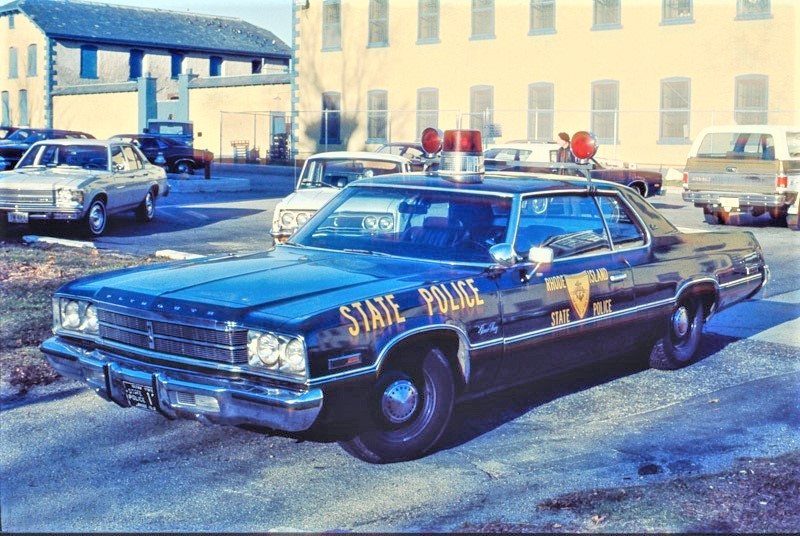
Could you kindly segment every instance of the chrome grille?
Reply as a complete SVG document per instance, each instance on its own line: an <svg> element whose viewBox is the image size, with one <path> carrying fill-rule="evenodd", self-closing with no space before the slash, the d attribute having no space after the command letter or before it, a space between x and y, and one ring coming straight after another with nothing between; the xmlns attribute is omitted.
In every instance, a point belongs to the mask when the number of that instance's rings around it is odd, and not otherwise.
<svg viewBox="0 0 800 536"><path fill-rule="evenodd" d="M247 362L247 330L225 331L160 321L150 321L139 317L98 309L98 317L100 324L100 338L167 354L204 360L234 364L242 364Z"/></svg>
<svg viewBox="0 0 800 536"><path fill-rule="evenodd" d="M27 203L34 204L54 204L54 194L53 190L29 190L21 189L21 190L5 188L0 190L0 202L6 203L21 204Z"/></svg>

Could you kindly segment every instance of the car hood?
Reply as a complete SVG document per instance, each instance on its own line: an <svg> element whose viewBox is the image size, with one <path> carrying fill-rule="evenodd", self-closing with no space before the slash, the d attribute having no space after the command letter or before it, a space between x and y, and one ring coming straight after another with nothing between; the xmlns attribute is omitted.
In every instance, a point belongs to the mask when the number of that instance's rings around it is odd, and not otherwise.
<svg viewBox="0 0 800 536"><path fill-rule="evenodd" d="M433 279L467 271L473 273L481 269L474 267L459 268L407 259L309 249L290 246L279 246L266 252L235 256L215 257L165 264L84 278L62 287L58 292L95 298L99 301L155 311L160 313L222 321L247 322L249 315L267 318L280 325L291 319L299 320L333 308L369 297L417 287Z"/></svg>
<svg viewBox="0 0 800 536"><path fill-rule="evenodd" d="M304 210L318 210L341 191L341 189L329 187L320 187L318 188L308 188L297 190L283 199L278 206L281 209Z"/></svg>
<svg viewBox="0 0 800 536"><path fill-rule="evenodd" d="M26 167L8 171L0 175L0 187L5 188L20 189L43 190L54 188L75 188L87 180L94 179L104 173L94 170L88 173L85 169L73 168L62 168Z"/></svg>

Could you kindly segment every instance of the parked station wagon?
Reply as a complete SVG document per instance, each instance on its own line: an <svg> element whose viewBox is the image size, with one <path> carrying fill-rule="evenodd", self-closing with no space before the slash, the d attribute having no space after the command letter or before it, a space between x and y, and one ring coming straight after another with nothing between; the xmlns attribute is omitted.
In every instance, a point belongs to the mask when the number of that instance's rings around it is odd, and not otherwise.
<svg viewBox="0 0 800 536"><path fill-rule="evenodd" d="M800 126L733 125L712 127L703 130L696 139L690 151L683 177L684 185L683 199L701 208L708 223L737 223L743 213L758 216L767 212L773 219L786 219L788 227L799 231L798 213L800 198Z"/></svg>
<svg viewBox="0 0 800 536"><path fill-rule="evenodd" d="M2 225L55 222L69 222L79 225L82 232L91 237L100 235L105 231L108 215L134 209L141 221L150 222L155 216L156 199L169 193L165 170L149 163L142 153L133 144L116 141L67 139L36 142L24 155L14 170L0 174L0 221Z"/></svg>
<svg viewBox="0 0 800 536"><path fill-rule="evenodd" d="M526 176L483 172L478 131L458 131L445 133L440 171L369 178L352 183L321 209L290 240L263 253L218 256L112 272L79 279L60 288L53 299L54 336L41 345L50 362L61 374L84 381L106 400L175 417L288 431L323 430L339 438L345 451L374 464L411 459L431 451L445 430L458 400L594 363L615 354L639 349L654 367L669 369L685 366L695 360L704 323L716 312L756 293L766 280L766 267L759 244L750 232L683 234L638 194L617 184L555 175ZM357 215L365 203L389 207L398 225L386 230L365 225Z"/></svg>

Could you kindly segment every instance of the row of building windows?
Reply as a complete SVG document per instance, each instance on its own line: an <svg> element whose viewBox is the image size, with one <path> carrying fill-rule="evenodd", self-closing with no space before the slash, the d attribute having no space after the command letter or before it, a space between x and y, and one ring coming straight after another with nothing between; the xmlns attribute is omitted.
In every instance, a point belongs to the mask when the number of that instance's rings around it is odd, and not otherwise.
<svg viewBox="0 0 800 536"><path fill-rule="evenodd" d="M27 76L32 77L37 76L38 68L38 48L36 44L32 44L27 47ZM9 47L8 77L10 79L15 79L20 76L19 65L19 53L17 47Z"/></svg>
<svg viewBox="0 0 800 536"><path fill-rule="evenodd" d="M690 143L691 87L690 78L666 78L661 81L659 115L659 142L664 143ZM613 79L592 82L590 128L602 144L618 143L620 111L619 106L619 82ZM735 95L734 118L737 124L766 124L768 105L768 77L761 75L746 75L735 78ZM530 141L552 141L555 130L554 83L542 82L528 85L527 136ZM367 143L378 143L387 141L389 120L388 91L375 89L367 94ZM475 86L470 89L470 128L482 130L486 136L494 130L494 88L490 86ZM327 92L322 95L321 143L341 144L340 116L341 110L341 93ZM416 135L418 140L423 128L438 127L439 91L435 88L422 88L417 90L416 123Z"/></svg>
<svg viewBox="0 0 800 536"><path fill-rule="evenodd" d="M2 91L0 94L0 125L5 126L11 126L11 104L9 91ZM28 126L30 122L28 111L28 99L27 90L22 89L18 93L19 116L17 126Z"/></svg>
<svg viewBox="0 0 800 536"><path fill-rule="evenodd" d="M370 0L368 12L368 46L389 46L389 0ZM322 50L337 50L341 48L342 24L341 0L325 0L322 13ZM439 41L440 9L440 0L418 0L417 43L431 43ZM475 39L495 38L495 0L471 0L471 37ZM556 29L556 0L529 0L529 35L554 33ZM622 0L593 0L593 29L612 29L621 27L622 15ZM693 0L662 0L662 24L693 23ZM736 0L736 19L765 18L771 16L770 0Z"/></svg>

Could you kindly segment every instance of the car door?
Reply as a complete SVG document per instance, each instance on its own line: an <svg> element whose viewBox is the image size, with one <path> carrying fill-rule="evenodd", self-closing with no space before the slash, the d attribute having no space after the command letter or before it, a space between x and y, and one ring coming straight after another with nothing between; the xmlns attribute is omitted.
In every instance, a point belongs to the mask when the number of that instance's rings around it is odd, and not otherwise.
<svg viewBox="0 0 800 536"><path fill-rule="evenodd" d="M626 346L626 334L620 329L618 313L635 307L631 271L625 260L613 251L605 225L594 196L585 191L565 194L528 196L523 198L514 249L522 256L533 247L550 247L555 258L551 264L537 266L526 261L501 274L499 281L503 311L504 355L503 366L498 379L502 383L510 383L565 371L606 357Z"/></svg>
<svg viewBox="0 0 800 536"><path fill-rule="evenodd" d="M128 183L126 186L127 196L132 204L137 205L144 200L146 193L150 186L149 175L144 163L135 149L130 145L123 145L123 153L128 163L129 172L127 177Z"/></svg>
<svg viewBox="0 0 800 536"><path fill-rule="evenodd" d="M123 144L114 144L110 146L110 156L112 176L107 188L108 198L107 206L109 211L118 211L130 206L132 202L132 196L130 190L127 189L130 182L131 171L129 168L128 162L123 152Z"/></svg>

